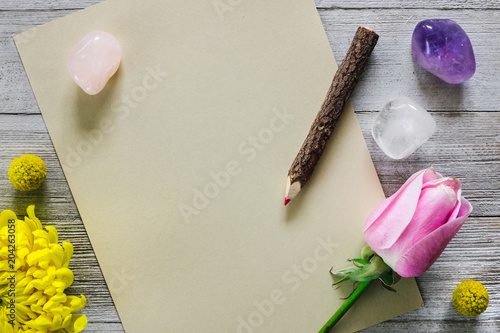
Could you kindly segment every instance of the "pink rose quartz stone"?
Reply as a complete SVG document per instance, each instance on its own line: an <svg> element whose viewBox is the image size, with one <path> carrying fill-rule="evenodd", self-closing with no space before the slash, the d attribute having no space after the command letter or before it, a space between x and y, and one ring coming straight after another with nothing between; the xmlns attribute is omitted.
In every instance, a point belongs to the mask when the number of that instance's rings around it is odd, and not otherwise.
<svg viewBox="0 0 500 333"><path fill-rule="evenodd" d="M74 49L69 58L68 68L71 75L75 82L89 95L96 95L103 89L111 77L115 74L119 67L122 55L122 51L118 41L115 37L108 33L100 31L94 31L85 36Z"/></svg>

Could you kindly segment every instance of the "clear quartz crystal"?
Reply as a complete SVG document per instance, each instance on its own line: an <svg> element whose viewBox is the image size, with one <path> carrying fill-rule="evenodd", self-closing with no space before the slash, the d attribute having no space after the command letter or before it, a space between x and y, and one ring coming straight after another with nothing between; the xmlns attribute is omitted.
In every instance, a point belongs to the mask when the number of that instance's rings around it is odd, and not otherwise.
<svg viewBox="0 0 500 333"><path fill-rule="evenodd" d="M436 123L429 113L410 98L403 96L398 96L387 102L377 117L372 128L372 134L379 147L383 150L385 154L394 159L401 159L407 157L417 149L431 137L436 128Z"/></svg>

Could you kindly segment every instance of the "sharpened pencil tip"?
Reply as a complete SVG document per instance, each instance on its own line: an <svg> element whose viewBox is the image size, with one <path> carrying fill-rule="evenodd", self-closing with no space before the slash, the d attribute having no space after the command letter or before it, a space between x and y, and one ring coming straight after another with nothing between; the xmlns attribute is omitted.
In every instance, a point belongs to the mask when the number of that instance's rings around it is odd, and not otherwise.
<svg viewBox="0 0 500 333"><path fill-rule="evenodd" d="M292 200L285 197L284 204L285 206Z"/></svg>

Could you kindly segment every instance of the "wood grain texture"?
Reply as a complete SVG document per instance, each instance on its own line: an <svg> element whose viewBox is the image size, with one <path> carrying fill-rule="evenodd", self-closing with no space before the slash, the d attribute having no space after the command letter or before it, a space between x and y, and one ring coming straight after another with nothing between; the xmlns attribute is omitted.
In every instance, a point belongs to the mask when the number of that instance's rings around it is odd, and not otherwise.
<svg viewBox="0 0 500 333"><path fill-rule="evenodd" d="M347 50L349 32L355 30L359 24L375 30L380 36L376 50L370 58L363 77L352 97L353 106L356 111L380 110L390 96L399 95L409 96L428 110L435 111L497 111L500 98L497 93L500 68L497 64L497 53L500 43L500 20L500 11L462 10L453 10L443 11L432 9L428 10L412 9L339 10L319 10L336 59L340 59ZM450 85L428 73L413 62L411 54L411 36L417 23L428 18L441 18L443 17L453 19L460 24L469 35L476 56L477 66L475 75L462 85Z"/></svg>
<svg viewBox="0 0 500 333"><path fill-rule="evenodd" d="M333 9L347 9L352 10L367 9L382 8L386 9L390 8L401 9L437 9L441 10L456 9L481 9L488 10L500 8L500 3L496 0L461 0L457 1L437 0L368 0L360 1L338 0L315 0L315 3L318 9L322 8Z"/></svg>
<svg viewBox="0 0 500 333"><path fill-rule="evenodd" d="M500 8L500 3L496 0L457 0L453 1L441 0L367 0L360 1L339 0L314 0L318 9L350 9L354 10L379 8L412 9L481 9L488 10ZM103 0L53 0L49 1L41 0L3 0L0 5L0 11L5 11L18 10L29 11L36 10L53 11L71 9L83 9L100 2Z"/></svg>
<svg viewBox="0 0 500 333"><path fill-rule="evenodd" d="M365 71L352 97L353 105L356 111L380 110L391 95L407 95L427 109L433 111L497 111L500 100L498 93L498 77L500 77L497 55L500 45L500 11L465 10L409 9L379 9L357 10L321 9L319 12L336 59L340 62L345 55L352 39L353 33L361 25L374 29L380 36L376 49L368 61ZM416 24L423 19L441 17L445 16L458 22L468 33L476 55L477 63L476 74L468 81L460 85L450 85L433 76L415 64L411 57L411 35ZM0 112L39 112L34 99L16 49L11 36L38 25L73 12L75 10L62 10L60 11L12 11L0 12L0 44L1 54L0 91L6 92L0 96ZM22 36L27 43L35 35L36 31Z"/></svg>
<svg viewBox="0 0 500 333"><path fill-rule="evenodd" d="M386 195L390 195L415 171L431 166L444 175L456 176L462 180L465 195L475 207L472 216L431 269L417 279L425 304L424 308L364 330L371 333L396 332L500 332L500 269L498 265L500 254L500 96L500 59L497 55L500 47L500 2L491 0L353 1L315 0L336 60L342 59L358 26L363 25L374 29L381 36L378 44L351 99ZM13 35L99 2L94 0L1 0L0 8L0 209L13 209L21 215L29 204L35 204L43 225L52 224L59 230L60 238L75 243L75 253L70 267L75 271L75 284L67 291L72 294L85 293L89 302L84 311L90 320L85 332L124 332L53 148L12 39ZM411 59L410 46L412 30L418 22L430 18L450 18L458 22L468 33L474 48L478 65L476 75L464 84L455 86L441 82L414 64ZM410 96L431 112L439 128L428 142L406 159L395 161L384 155L371 137L371 125L378 112L392 95ZM46 161L49 177L38 191L26 193L16 192L8 182L7 171L11 159L25 153L36 153ZM490 294L490 306L485 313L476 318L468 318L458 315L451 305L451 293L460 281L471 278L484 282ZM26 43L37 33L24 35Z"/></svg>

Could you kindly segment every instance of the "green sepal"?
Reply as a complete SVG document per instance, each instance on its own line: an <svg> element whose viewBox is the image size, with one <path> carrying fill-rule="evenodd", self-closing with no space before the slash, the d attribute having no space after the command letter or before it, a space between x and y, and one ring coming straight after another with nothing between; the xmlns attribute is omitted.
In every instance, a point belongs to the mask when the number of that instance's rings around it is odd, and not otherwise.
<svg viewBox="0 0 500 333"><path fill-rule="evenodd" d="M364 259L358 258L351 260L356 267L361 267L369 263L369 261Z"/></svg>
<svg viewBox="0 0 500 333"><path fill-rule="evenodd" d="M336 285L341 283L342 282L349 280L349 276L347 275L346 275L344 277L334 282L332 285Z"/></svg>
<svg viewBox="0 0 500 333"><path fill-rule="evenodd" d="M391 286L395 284L400 281L401 277L400 275L395 272L396 271L391 270L391 271L387 273L380 277L380 279L386 287L387 286Z"/></svg>
<svg viewBox="0 0 500 333"><path fill-rule="evenodd" d="M376 254L371 248L369 245L365 245L361 251L361 255L364 260L368 261Z"/></svg>
<svg viewBox="0 0 500 333"><path fill-rule="evenodd" d="M383 288L396 292L391 286L398 282L401 277L386 264L381 257L376 254L369 246L365 246L361 252L362 258L358 258L350 260L354 266L334 271L330 270L331 275L341 275L340 279L333 283L333 285L349 280L359 281L360 283L355 283L357 286L341 306L330 319L321 329L318 333L325 333L335 326L336 324L369 287L375 279L381 279Z"/></svg>
<svg viewBox="0 0 500 333"><path fill-rule="evenodd" d="M377 279L381 280L385 286L392 286L400 280L400 276L387 265L380 256L379 256L367 245L362 249L361 254L362 258L357 258L349 260L355 265L353 266L335 271L329 271L333 275L341 275L343 276L332 285L335 285L345 281L350 280L361 282L369 281Z"/></svg>
<svg viewBox="0 0 500 333"><path fill-rule="evenodd" d="M367 264L361 267L356 271L349 274L349 279L356 281L361 281L359 282L374 280L381 277L387 273L391 270L389 266L388 267L379 256L373 256Z"/></svg>

